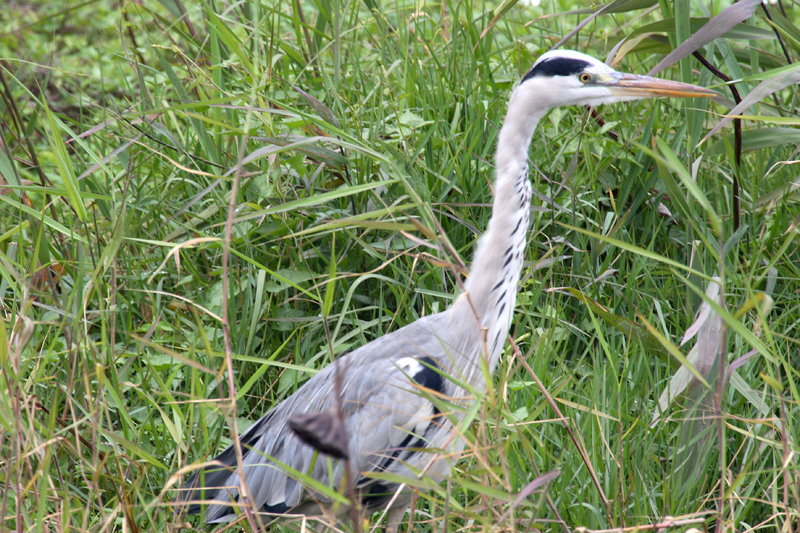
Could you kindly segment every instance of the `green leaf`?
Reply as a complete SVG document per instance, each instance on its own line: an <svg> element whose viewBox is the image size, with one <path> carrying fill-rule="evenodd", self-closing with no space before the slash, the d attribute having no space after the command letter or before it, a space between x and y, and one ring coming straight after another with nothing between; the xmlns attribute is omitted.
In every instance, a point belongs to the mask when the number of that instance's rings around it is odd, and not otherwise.
<svg viewBox="0 0 800 533"><path fill-rule="evenodd" d="M207 18L210 28L225 45L228 49L236 54L241 61L246 71L251 74L255 74L254 66L250 60L250 54L245 52L242 48L240 41L234 33L232 33L228 27L228 23L223 21L213 12L209 6L206 10Z"/></svg>
<svg viewBox="0 0 800 533"><path fill-rule="evenodd" d="M335 291L335 278L337 269L336 266L337 265L335 251L335 245L336 241L335 236L335 230L331 236L331 256L329 266L328 280L326 283L326 289L323 308L323 319L327 319L330 313Z"/></svg>
<svg viewBox="0 0 800 533"><path fill-rule="evenodd" d="M639 314L639 319L644 323L646 328L673 357L682 365L691 372L700 383L705 387L710 390L711 388L709 384L702 375L687 359L678 348L653 326L647 320L643 315Z"/></svg>
<svg viewBox="0 0 800 533"><path fill-rule="evenodd" d="M800 125L800 118L794 117L767 116L755 115L731 115L732 118L741 118L739 119L773 124L782 125ZM788 129L784 131L798 131L795 129Z"/></svg>
<svg viewBox="0 0 800 533"><path fill-rule="evenodd" d="M295 329L290 333L282 344L270 354L269 358L265 361L262 360L258 368L243 386L237 390L236 399L238 401L245 397L250 391L254 385L260 381L264 373L269 369L275 366L273 363L275 358L281 353L293 338L295 333L301 330Z"/></svg>
<svg viewBox="0 0 800 533"><path fill-rule="evenodd" d="M678 61L686 57L704 45L722 36L738 24L752 15L761 3L761 0L742 0L727 7L711 19L698 30L693 32L689 38L683 41L647 74L653 76Z"/></svg>
<svg viewBox="0 0 800 533"><path fill-rule="evenodd" d="M306 269L281 269L271 273L272 276L278 280L276 281L271 281L266 283L265 287L267 291L272 293L287 289L289 286L298 287L300 283L302 283L314 277L314 275Z"/></svg>
<svg viewBox="0 0 800 533"><path fill-rule="evenodd" d="M679 365L673 358L669 357L669 352L665 350L656 338L644 327L628 318L616 315L610 312L594 300L590 298L578 290L573 288L566 289L584 303L591 308L593 312L602 318L609 324L616 329L638 343L649 352L654 352L662 360L676 369Z"/></svg>
<svg viewBox="0 0 800 533"><path fill-rule="evenodd" d="M742 149L744 152L757 150L777 146L787 145L796 146L800 141L800 129L792 128L764 128L746 131L742 132ZM709 156L725 155L726 151L725 139L720 139L709 146L705 153ZM729 142L733 145L733 135L728 135ZM797 121L800 125L800 119L792 119Z"/></svg>
<svg viewBox="0 0 800 533"><path fill-rule="evenodd" d="M767 39L772 40L776 39L775 33L769 30L748 24L742 23L735 26L722 35L722 38L744 40L760 40ZM673 33L676 31L674 18L667 18L639 27L628 36L628 41L636 36L647 33ZM707 18L691 18L689 24L691 33L695 33L710 20Z"/></svg>
<svg viewBox="0 0 800 533"><path fill-rule="evenodd" d="M618 247L622 249L654 260L701 277L705 280L711 278L683 264L656 253L617 239L566 224L558 222L558 225Z"/></svg>
<svg viewBox="0 0 800 533"><path fill-rule="evenodd" d="M15 208L24 212L32 216L36 220L42 220L44 224L68 237L75 239L84 244L89 244L88 240L81 236L76 234L72 231L42 212L39 212L20 202L5 195L0 194L0 201L8 203Z"/></svg>
<svg viewBox="0 0 800 533"><path fill-rule="evenodd" d="M269 137L256 137L252 140L264 141L268 143L283 147L290 146L292 150L332 167L344 167L347 163L347 159L338 152L325 147L317 146L306 144L298 146L297 139L284 139Z"/></svg>
<svg viewBox="0 0 800 533"><path fill-rule="evenodd" d="M800 64L795 64L796 68L773 77L762 82L748 93L725 117L721 119L701 141L704 142L741 113L760 101L778 91L800 82Z"/></svg>
<svg viewBox="0 0 800 533"><path fill-rule="evenodd" d="M167 9L174 18L179 19L186 14L181 11L179 4L179 0L157 0L163 7Z"/></svg>
<svg viewBox="0 0 800 533"><path fill-rule="evenodd" d="M14 186L13 190L17 196L21 198L21 194L17 187L21 186L11 160L6 155L5 147L0 145L0 176L4 179L6 183Z"/></svg>
<svg viewBox="0 0 800 533"><path fill-rule="evenodd" d="M315 195L272 207L262 210L255 211L247 215L234 220L235 223L250 219L272 214L279 213L316 206L340 198L345 197L391 184L397 182L397 179L389 179L380 182L368 183L352 186L343 186L331 192Z"/></svg>
<svg viewBox="0 0 800 533"><path fill-rule="evenodd" d="M45 99L43 99L42 104L49 120L50 128L48 135L48 140L54 151L54 154L59 173L64 183L70 203L73 207L80 221L85 222L87 218L87 212L82 198L80 194L79 186L72 165L71 160L67 152L62 138L59 131L62 127L66 128L57 117L53 115Z"/></svg>
<svg viewBox="0 0 800 533"><path fill-rule="evenodd" d="M770 17L766 17L763 13L763 11L759 11L759 16L768 24L778 29L785 39L792 46L797 50L800 50L800 29L782 14L780 9L775 9L775 6L769 6L770 2L764 2L764 8L769 10Z"/></svg>
<svg viewBox="0 0 800 533"><path fill-rule="evenodd" d="M190 102L194 101L186 91L182 83L167 60L163 56L158 48L151 48L158 58L164 72L170 81L178 96L183 102ZM206 155L214 162L218 162L219 158L215 147L207 131L203 125L203 122L197 118L190 117L189 120L195 132Z"/></svg>
<svg viewBox="0 0 800 533"><path fill-rule="evenodd" d="M677 174L684 186L695 199L703 208L709 217L713 228L718 234L721 234L722 228L721 222L718 216L708 200L706 195L692 178L688 171L672 151L665 141L656 137L656 143L663 157L664 163ZM660 157L653 152L646 149L646 147L641 147L645 150L649 152L652 157L657 158Z"/></svg>
<svg viewBox="0 0 800 533"><path fill-rule="evenodd" d="M299 93L308 103L313 110L324 120L337 128L341 128L341 124L331 109L316 98L295 85L292 85L293 89Z"/></svg>
<svg viewBox="0 0 800 533"><path fill-rule="evenodd" d="M783 385L779 381L772 377L762 372L759 373L759 374L763 381L771 388L777 393L781 393L784 389Z"/></svg>
<svg viewBox="0 0 800 533"><path fill-rule="evenodd" d="M623 13L648 9L657 4L657 0L616 0L602 6L592 5L592 7L581 8L557 13L553 16L584 14L592 14L606 7L602 14Z"/></svg>

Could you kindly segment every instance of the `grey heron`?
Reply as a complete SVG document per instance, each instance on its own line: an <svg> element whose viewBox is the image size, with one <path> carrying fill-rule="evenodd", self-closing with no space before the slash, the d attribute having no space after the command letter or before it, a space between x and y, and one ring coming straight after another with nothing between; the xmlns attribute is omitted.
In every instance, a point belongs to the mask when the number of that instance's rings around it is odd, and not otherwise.
<svg viewBox="0 0 800 533"><path fill-rule="evenodd" d="M464 289L447 310L420 319L346 354L304 383L297 391L266 413L239 437L244 458L239 465L232 445L220 454L214 463L194 472L184 488L178 504L193 514L205 509L206 522L225 522L237 517L236 507L244 505L268 515L270 521L283 514L319 515L335 507L326 497L301 482L293 472L300 472L327 486L340 487L344 469L343 462L322 460L288 427L292 420L307 413L326 412L336 405L336 365L341 371L340 401L354 485L365 513L387 509L387 530L395 531L411 501L410 491L402 484L385 480L411 478L422 473L438 481L447 476L465 444L454 429L459 413L443 413L434 397L461 399L484 390L501 356L512 321L529 223L532 189L528 176L528 151L536 125L550 108L572 105L596 105L655 97L707 97L717 94L707 89L682 83L622 73L589 56L573 51L552 51L541 55L512 93L497 145L493 211L484 236L480 239Z"/></svg>

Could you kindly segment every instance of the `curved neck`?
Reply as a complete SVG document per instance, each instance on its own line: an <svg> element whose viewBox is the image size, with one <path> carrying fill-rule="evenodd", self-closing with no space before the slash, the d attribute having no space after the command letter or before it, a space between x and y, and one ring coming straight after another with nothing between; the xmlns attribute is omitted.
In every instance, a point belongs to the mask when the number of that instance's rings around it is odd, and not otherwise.
<svg viewBox="0 0 800 533"><path fill-rule="evenodd" d="M530 222L531 187L528 177L528 153L534 129L547 109L538 109L535 102L515 92L510 101L507 115L499 136L496 154L496 174L493 209L486 231L478 245L465 287L473 306L478 313L481 325L485 334L489 371L493 372L501 354L512 322L518 284L523 264L527 230Z"/></svg>

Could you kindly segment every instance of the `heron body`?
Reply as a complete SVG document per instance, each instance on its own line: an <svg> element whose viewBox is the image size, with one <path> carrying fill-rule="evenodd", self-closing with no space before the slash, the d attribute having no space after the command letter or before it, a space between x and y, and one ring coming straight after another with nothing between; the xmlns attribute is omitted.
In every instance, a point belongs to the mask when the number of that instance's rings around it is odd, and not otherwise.
<svg viewBox="0 0 800 533"><path fill-rule="evenodd" d="M479 242L463 292L447 310L418 320L344 355L303 384L297 391L267 413L240 436L243 460L239 467L232 445L216 458L216 465L205 466L190 478L180 498L190 513L200 512L204 501L206 522L224 522L237 517L235 507L240 504L270 515L295 514L320 515L333 507L327 498L302 484L292 472L302 473L327 486L340 487L345 462L329 461L301 442L288 423L300 414L329 411L336 405L336 365L341 370L341 406L354 485L366 512L388 509L388 529L395 530L412 497L402 485L378 479L381 474L394 474L393 479L410 478L424 474L438 481L447 476L464 445L452 425L460 419L457 412L443 412L434 397L460 402L485 389L485 379L494 371L503 351L513 316L529 224L532 189L528 177L528 150L536 125L550 108L568 105L594 105L659 96L712 96L714 92L687 84L619 73L594 58L577 52L555 51L542 55L512 93L497 145L493 211L486 232ZM468 383L469 392L455 383ZM245 485L248 498L239 497Z"/></svg>

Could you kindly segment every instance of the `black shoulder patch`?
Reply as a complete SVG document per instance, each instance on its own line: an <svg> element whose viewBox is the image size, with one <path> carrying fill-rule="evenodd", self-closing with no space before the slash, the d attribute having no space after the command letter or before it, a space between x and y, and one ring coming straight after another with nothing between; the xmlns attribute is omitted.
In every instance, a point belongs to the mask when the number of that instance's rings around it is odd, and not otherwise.
<svg viewBox="0 0 800 533"><path fill-rule="evenodd" d="M261 512L269 514L285 514L293 509L284 502L283 502L272 505L264 504L261 509ZM238 494L237 497L238 500Z"/></svg>
<svg viewBox="0 0 800 533"><path fill-rule="evenodd" d="M372 512L380 510L392 499L396 490L396 485L385 482L377 482L370 485L366 492L361 494L361 500L362 506L366 508L368 512ZM374 481L368 478L365 478L369 480Z"/></svg>
<svg viewBox="0 0 800 533"><path fill-rule="evenodd" d="M531 78L541 76L545 77L562 76L570 76L575 75L581 72L591 64L584 60L560 57L554 58L545 60L538 63L525 75L521 82L522 83Z"/></svg>
<svg viewBox="0 0 800 533"><path fill-rule="evenodd" d="M413 380L421 386L436 392L440 394L444 394L444 378L439 372L439 366L433 358L426 356L418 359L422 365L422 369L413 376L411 376Z"/></svg>

